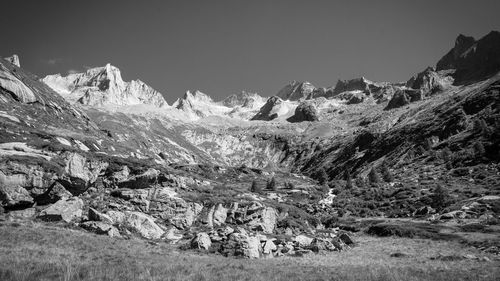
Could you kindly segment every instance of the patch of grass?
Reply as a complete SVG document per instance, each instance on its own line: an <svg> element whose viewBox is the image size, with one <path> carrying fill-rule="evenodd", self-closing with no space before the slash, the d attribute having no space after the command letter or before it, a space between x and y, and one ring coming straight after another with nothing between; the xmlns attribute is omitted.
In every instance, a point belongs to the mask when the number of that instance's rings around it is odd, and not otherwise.
<svg viewBox="0 0 500 281"><path fill-rule="evenodd" d="M468 253L478 254L471 248L466 248L450 242L399 238L356 237L360 245L348 251L330 253L322 255L307 255L301 258L287 257L272 259L251 260L227 258L218 255L179 251L176 247L163 243L152 245L142 240L124 240L95 235L78 231L39 224L23 225L15 228L6 223L0 226L0 281L21 280L198 280L373 280L498 280L500 273L499 261L485 262L469 260L460 260L452 262L430 259L440 253L460 255ZM393 252L402 252L407 255L397 258L388 258Z"/></svg>
<svg viewBox="0 0 500 281"><path fill-rule="evenodd" d="M455 235L441 232L444 227L440 226L423 223L404 222L406 223L381 223L370 226L365 233L372 235L384 237L390 236L394 236L410 238L426 238L430 239L443 240L458 239L459 237Z"/></svg>

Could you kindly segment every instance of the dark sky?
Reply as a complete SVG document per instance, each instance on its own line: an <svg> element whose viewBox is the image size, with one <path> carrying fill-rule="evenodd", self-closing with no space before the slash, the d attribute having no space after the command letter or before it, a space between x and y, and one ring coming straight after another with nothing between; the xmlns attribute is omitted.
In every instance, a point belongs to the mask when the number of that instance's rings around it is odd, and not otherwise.
<svg viewBox="0 0 500 281"><path fill-rule="evenodd" d="M40 76L84 69L90 66L102 66L109 62L121 69L124 79L129 80L139 78L164 94L169 104L188 89L199 89L217 99L242 90L256 91L267 96L276 94L280 88L292 80L307 80L318 86L332 86L339 79L347 79L362 76L379 81L403 81L429 65L434 65L452 46L456 37L460 33L480 38L492 30L500 30L500 1L418 0L368 1L228 0L131 1L89 0L82 1L54 0L2 0L0 22L2 28L0 55L19 54L24 68Z"/></svg>

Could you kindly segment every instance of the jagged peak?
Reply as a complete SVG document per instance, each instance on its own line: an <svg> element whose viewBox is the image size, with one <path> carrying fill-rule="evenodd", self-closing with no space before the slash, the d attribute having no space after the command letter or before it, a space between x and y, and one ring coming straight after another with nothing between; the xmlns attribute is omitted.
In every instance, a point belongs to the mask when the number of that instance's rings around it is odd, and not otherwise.
<svg viewBox="0 0 500 281"><path fill-rule="evenodd" d="M9 57L5 57L4 59L8 61L12 64L17 65L15 66L20 67L20 62L19 58L17 54L13 54L13 55Z"/></svg>

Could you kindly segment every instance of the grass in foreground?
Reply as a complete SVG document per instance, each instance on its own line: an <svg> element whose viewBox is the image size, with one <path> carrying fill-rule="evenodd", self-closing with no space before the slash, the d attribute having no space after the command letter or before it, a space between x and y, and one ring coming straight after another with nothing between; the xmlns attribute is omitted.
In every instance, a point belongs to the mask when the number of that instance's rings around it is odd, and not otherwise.
<svg viewBox="0 0 500 281"><path fill-rule="evenodd" d="M437 255L451 255L474 254L479 257L486 256L472 248L466 248L454 242L449 242L402 238L377 238L366 236L356 237L360 245L348 251L300 257L286 257L273 259L250 260L226 258L220 256L178 251L175 247L165 244L153 245L141 240L121 240L58 227L29 222L25 223L0 222L0 281L17 280L160 280L351 280L500 280L500 262L490 256L493 261L465 260L452 261L430 260ZM399 257L390 257L394 253L404 253Z"/></svg>

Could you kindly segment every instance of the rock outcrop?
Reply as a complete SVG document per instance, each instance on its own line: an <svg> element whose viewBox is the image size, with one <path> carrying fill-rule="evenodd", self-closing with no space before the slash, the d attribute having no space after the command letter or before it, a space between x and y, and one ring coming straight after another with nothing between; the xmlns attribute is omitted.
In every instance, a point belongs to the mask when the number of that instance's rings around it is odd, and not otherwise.
<svg viewBox="0 0 500 281"><path fill-rule="evenodd" d="M313 103L307 102L301 102L297 107L293 116L287 119L287 121L292 122L317 121L319 120L319 114L317 109Z"/></svg>
<svg viewBox="0 0 500 281"><path fill-rule="evenodd" d="M387 110L404 106L409 104L412 102L418 101L423 99L423 94L421 90L406 89L402 89L396 91L386 107L385 110Z"/></svg>
<svg viewBox="0 0 500 281"><path fill-rule="evenodd" d="M18 55L15 54L13 55L9 57L7 57L3 58L12 64L18 66L16 67L21 67L20 65L20 61Z"/></svg>
<svg viewBox="0 0 500 281"><path fill-rule="evenodd" d="M493 31L477 41L472 37L468 37L460 34L455 41L455 45L444 57L440 59L436 65L436 71L454 69L453 77L455 78L455 84L461 84L473 82L479 79L483 79L500 71L500 31Z"/></svg>
<svg viewBox="0 0 500 281"><path fill-rule="evenodd" d="M410 79L406 82L406 86L413 89L421 90L425 96L432 95L443 91L451 87L453 83L454 79L445 72L447 71L436 72L435 68L429 67L423 71L419 73Z"/></svg>

